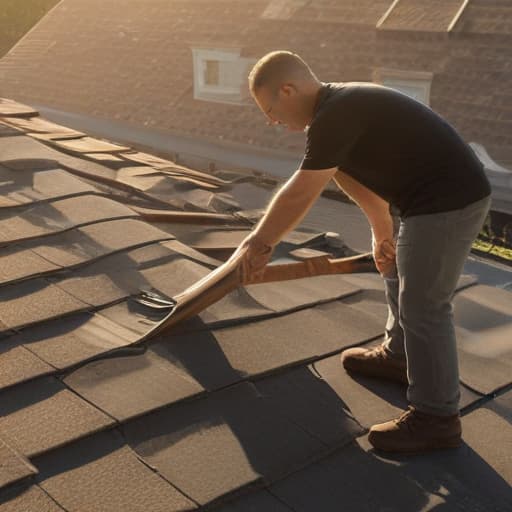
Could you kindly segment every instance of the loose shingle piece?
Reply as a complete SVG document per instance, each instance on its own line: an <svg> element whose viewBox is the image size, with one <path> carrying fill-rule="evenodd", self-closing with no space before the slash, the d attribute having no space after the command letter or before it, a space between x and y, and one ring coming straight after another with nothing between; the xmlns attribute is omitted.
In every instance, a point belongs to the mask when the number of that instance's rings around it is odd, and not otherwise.
<svg viewBox="0 0 512 512"><path fill-rule="evenodd" d="M92 195L58 200L7 211L3 209L0 213L0 226L1 232L0 243L9 243L21 241L60 232L79 226L96 222L117 218L137 217L134 211L125 206L106 198Z"/></svg>
<svg viewBox="0 0 512 512"><path fill-rule="evenodd" d="M43 361L55 368L64 369L114 349L129 345L138 339L138 334L128 327L120 323L113 322L104 316L97 313L81 313L63 318L60 318L24 329L21 333L7 340L11 346L23 345L29 354L34 354L40 358L40 362L33 361L30 367L34 372L36 367L43 370L48 366L41 366Z"/></svg>
<svg viewBox="0 0 512 512"><path fill-rule="evenodd" d="M7 98L0 98L0 116L3 117L13 116L14 117L31 117L39 114L38 112L31 107Z"/></svg>
<svg viewBox="0 0 512 512"><path fill-rule="evenodd" d="M78 139L68 140L63 140L55 141L54 144L59 147L69 151L82 153L111 152L116 152L125 151L129 149L128 147L115 144L89 137L83 137Z"/></svg>
<svg viewBox="0 0 512 512"><path fill-rule="evenodd" d="M20 204L24 204L33 203L50 199L55 199L96 192L95 187L84 182L64 170L56 168L57 164L48 165L48 169L40 170L36 172L30 170L24 171L16 171L0 166L0 193L4 196Z"/></svg>
<svg viewBox="0 0 512 512"><path fill-rule="evenodd" d="M50 122L38 116L37 117L23 118L14 118L4 117L2 121L19 128L26 132L30 133L34 132L46 134L57 134L78 137L83 136L84 134L75 130Z"/></svg>
<svg viewBox="0 0 512 512"><path fill-rule="evenodd" d="M509 511L510 455L510 292L476 284L476 276L461 276L453 304L459 346L464 445L459 450L412 459L387 460L369 448L365 435L372 424L396 417L408 405L405 386L346 373L339 355L348 346L372 347L382 342L388 314L383 279L376 273L327 275L238 287L195 315L150 339L141 339L174 309L177 296L218 267L250 232L252 220L232 212L242 208L246 191L256 203L258 183L250 173L208 173L188 169L169 160L96 139L44 120L31 107L0 100L0 512L105 512L218 510L222 512L305 512L335 510L425 510L433 508ZM276 248L272 263L296 263L322 254L335 258L354 253L335 233L296 229ZM317 206L329 218L340 203L323 197ZM321 17L312 3L302 2L295 15ZM350 226L367 226L366 221L351 210ZM322 0L335 16L340 2Z"/></svg>
<svg viewBox="0 0 512 512"><path fill-rule="evenodd" d="M162 240L172 239L172 236L137 219L120 219L91 224L50 237L46 238L37 244L33 242L23 244L50 264L66 267L83 264L112 253L148 244Z"/></svg>

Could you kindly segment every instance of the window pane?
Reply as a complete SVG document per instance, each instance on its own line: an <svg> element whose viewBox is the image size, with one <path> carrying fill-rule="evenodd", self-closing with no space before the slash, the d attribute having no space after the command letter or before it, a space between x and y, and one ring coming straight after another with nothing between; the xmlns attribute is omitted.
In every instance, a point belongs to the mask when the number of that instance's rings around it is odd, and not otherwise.
<svg viewBox="0 0 512 512"><path fill-rule="evenodd" d="M221 63L220 70L219 84L225 87L230 88L239 88L241 84L241 80L240 63L237 61L226 61Z"/></svg>
<svg viewBox="0 0 512 512"><path fill-rule="evenodd" d="M205 85L219 85L219 61L215 60L205 60L205 72L204 81Z"/></svg>

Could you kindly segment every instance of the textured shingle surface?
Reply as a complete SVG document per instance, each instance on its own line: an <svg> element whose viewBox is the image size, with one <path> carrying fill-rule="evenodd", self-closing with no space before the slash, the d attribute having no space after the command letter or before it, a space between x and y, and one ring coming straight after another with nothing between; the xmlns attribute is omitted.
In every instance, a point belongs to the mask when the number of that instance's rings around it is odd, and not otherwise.
<svg viewBox="0 0 512 512"><path fill-rule="evenodd" d="M0 366L2 369L0 376L0 389L49 373L53 373L54 368L38 357L32 352L21 346L17 345L15 340L8 342L4 340L0 347Z"/></svg>
<svg viewBox="0 0 512 512"><path fill-rule="evenodd" d="M0 299L2 303L2 309L0 313L0 320L6 328L19 328L23 326L57 317L63 314L86 309L88 304L75 298L56 286L43 279L33 279L33 280L15 284L10 284L0 288Z"/></svg>
<svg viewBox="0 0 512 512"><path fill-rule="evenodd" d="M64 381L71 389L121 422L132 417L146 413L158 408L200 393L204 391L203 387L184 372L165 354L150 348L145 354L113 358L92 362L69 375Z"/></svg>
<svg viewBox="0 0 512 512"><path fill-rule="evenodd" d="M340 502L349 510L432 510L437 508L449 510L492 510L504 512L510 507L510 487L480 459L474 458L463 448L455 452L440 452L420 457L400 457L386 458L378 456L363 442L359 440L341 451L272 486L270 491L295 511L308 512L312 510L339 510Z"/></svg>
<svg viewBox="0 0 512 512"><path fill-rule="evenodd" d="M31 465L25 458L21 456L9 446L4 441L0 440L0 487L3 487L33 475L37 473L36 468Z"/></svg>
<svg viewBox="0 0 512 512"><path fill-rule="evenodd" d="M99 435L92 439L87 439L77 443L65 453L57 451L38 460L41 469L40 482L41 487L69 511L80 512L87 510L97 510L113 512L127 510L144 512L149 510L157 512L180 511L187 511L196 509L195 504L146 466L124 443L120 435L114 432L108 432Z"/></svg>
<svg viewBox="0 0 512 512"><path fill-rule="evenodd" d="M103 315L96 313L84 313L58 319L25 329L18 335L11 338L12 345L23 344L34 354L56 368L63 369L97 355L129 344L137 340L137 333L122 324L111 321Z"/></svg>
<svg viewBox="0 0 512 512"><path fill-rule="evenodd" d="M0 510L3 512L35 511L40 512L60 512L65 511L36 484L30 487L15 488L9 491L5 492L0 500Z"/></svg>
<svg viewBox="0 0 512 512"><path fill-rule="evenodd" d="M306 463L323 448L321 442L306 432L283 415L250 384L240 384L234 387L217 393L206 401L202 399L170 409L157 412L146 418L128 423L123 429L129 443L139 455L198 502L205 503L261 478L272 480Z"/></svg>
<svg viewBox="0 0 512 512"><path fill-rule="evenodd" d="M1 415L0 424L0 437L4 434L13 440L14 446L27 456L33 456L112 425L114 421L99 410L90 405L66 389L58 380L51 377L46 377L36 381L32 381L2 392L0 408Z"/></svg>
<svg viewBox="0 0 512 512"><path fill-rule="evenodd" d="M477 285L461 292L454 301L455 319L457 330L461 378L464 383L481 393L488 394L511 383L512 353L512 294L505 290L483 285Z"/></svg>

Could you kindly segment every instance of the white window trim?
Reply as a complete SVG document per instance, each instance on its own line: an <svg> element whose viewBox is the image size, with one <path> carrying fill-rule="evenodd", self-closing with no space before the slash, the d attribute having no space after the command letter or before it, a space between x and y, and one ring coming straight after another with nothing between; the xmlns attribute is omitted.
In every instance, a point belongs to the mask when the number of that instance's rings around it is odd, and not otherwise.
<svg viewBox="0 0 512 512"><path fill-rule="evenodd" d="M240 49L229 48L229 49L216 48L192 47L193 60L194 82L194 98L202 100L235 103L243 103L243 99L241 93L241 84L237 86L210 85L205 83L204 78L204 70L205 62L209 60L224 62L235 62L240 60ZM225 100L221 99L223 95L227 96Z"/></svg>
<svg viewBox="0 0 512 512"><path fill-rule="evenodd" d="M398 86L402 85L405 87L409 86L416 87L423 91L426 105L430 105L430 96L431 84L433 76L433 72L415 71L410 71L382 68L380 68L373 71L373 82L392 87L394 85L387 85L386 82L391 82Z"/></svg>

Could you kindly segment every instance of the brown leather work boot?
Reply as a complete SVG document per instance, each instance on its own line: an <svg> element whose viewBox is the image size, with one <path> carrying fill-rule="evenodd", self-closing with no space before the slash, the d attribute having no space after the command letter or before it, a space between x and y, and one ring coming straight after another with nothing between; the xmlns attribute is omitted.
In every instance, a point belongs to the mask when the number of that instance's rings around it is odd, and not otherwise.
<svg viewBox="0 0 512 512"><path fill-rule="evenodd" d="M382 345L371 349L358 347L348 349L342 352L341 357L342 364L346 370L353 371L362 375L387 379L400 382L404 384L408 384L407 373L407 363L405 358L400 358L392 357L387 353Z"/></svg>
<svg viewBox="0 0 512 512"><path fill-rule="evenodd" d="M460 417L458 413L450 416L440 416L427 414L419 411L411 406L398 418L390 421L372 426L367 439L376 449L388 452L396 452L413 454L433 450L459 447L462 443Z"/></svg>

